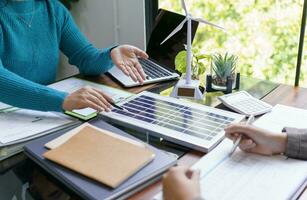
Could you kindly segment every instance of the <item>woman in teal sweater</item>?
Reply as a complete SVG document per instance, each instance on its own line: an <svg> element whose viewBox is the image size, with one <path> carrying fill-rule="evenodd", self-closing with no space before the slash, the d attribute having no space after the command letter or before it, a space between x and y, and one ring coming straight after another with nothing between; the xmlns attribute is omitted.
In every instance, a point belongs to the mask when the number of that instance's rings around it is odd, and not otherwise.
<svg viewBox="0 0 307 200"><path fill-rule="evenodd" d="M93 46L79 30L67 9L57 0L0 0L0 101L17 107L25 108L44 111L57 111L77 109L88 107L94 108L99 111L109 110L111 99L106 95L100 91L92 88L83 88L71 94L49 88L45 86L55 81L60 49L69 59L69 63L78 67L80 72L85 75L99 75L108 71L114 64L133 79L142 83L145 77L143 70L138 62L137 57L147 58L146 53L132 46L124 45L113 48L98 49Z"/></svg>

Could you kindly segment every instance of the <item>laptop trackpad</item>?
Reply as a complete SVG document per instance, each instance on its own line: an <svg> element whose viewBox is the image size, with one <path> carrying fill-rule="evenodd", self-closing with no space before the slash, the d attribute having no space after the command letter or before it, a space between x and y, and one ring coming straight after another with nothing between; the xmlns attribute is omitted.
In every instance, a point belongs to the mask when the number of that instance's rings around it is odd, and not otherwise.
<svg viewBox="0 0 307 200"><path fill-rule="evenodd" d="M114 66L108 71L108 72L119 81L124 85L129 87L130 86L134 86L139 85L139 83L132 80L132 78L124 74L118 67Z"/></svg>

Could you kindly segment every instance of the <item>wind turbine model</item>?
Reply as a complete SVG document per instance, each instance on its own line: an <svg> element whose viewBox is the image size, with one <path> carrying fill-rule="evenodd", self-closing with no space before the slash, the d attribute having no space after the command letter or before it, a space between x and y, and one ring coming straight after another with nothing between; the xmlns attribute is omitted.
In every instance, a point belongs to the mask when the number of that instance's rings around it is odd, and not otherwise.
<svg viewBox="0 0 307 200"><path fill-rule="evenodd" d="M176 97L188 97L198 99L202 99L204 94L200 91L199 86L199 80L191 80L191 64L192 60L191 39L191 20L193 20L224 30L224 28L220 26L214 24L203 19L199 18L194 18L188 13L184 0L181 0L181 4L184 11L186 15L186 18L167 36L161 43L161 45L165 42L180 30L182 29L186 21L187 23L187 55L186 59L187 63L186 70L186 79L180 79L174 88L171 94L171 96Z"/></svg>

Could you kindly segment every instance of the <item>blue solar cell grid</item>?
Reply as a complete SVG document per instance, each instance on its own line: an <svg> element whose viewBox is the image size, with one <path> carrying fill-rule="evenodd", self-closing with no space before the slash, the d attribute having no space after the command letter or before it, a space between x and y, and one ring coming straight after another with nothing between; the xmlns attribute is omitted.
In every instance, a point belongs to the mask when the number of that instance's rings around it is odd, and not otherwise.
<svg viewBox="0 0 307 200"><path fill-rule="evenodd" d="M151 97L144 95L142 95L122 105L127 111L122 110L115 108L112 109L112 113L113 112L127 116L145 122L163 127L183 133L210 141L211 140L230 123L236 119L231 118L218 114L204 111L181 105L167 101L162 100Z"/></svg>

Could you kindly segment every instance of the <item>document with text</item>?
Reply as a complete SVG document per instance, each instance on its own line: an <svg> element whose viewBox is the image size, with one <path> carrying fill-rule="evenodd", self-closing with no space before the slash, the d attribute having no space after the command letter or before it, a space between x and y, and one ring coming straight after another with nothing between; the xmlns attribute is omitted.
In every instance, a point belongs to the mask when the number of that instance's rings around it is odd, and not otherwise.
<svg viewBox="0 0 307 200"><path fill-rule="evenodd" d="M219 146L207 155L203 157L200 161L193 166L193 169L201 169L201 179L200 183L201 187L201 193L204 198L210 200L234 199L238 200L253 199L271 200L276 199L295 199L297 194L304 188L307 178L307 161L298 160L294 159L290 159L284 156L265 156L248 153L245 153L238 149L230 158L229 153L233 144L230 140L225 139Z"/></svg>
<svg viewBox="0 0 307 200"><path fill-rule="evenodd" d="M301 192L303 191L307 184L307 161L288 158L282 155L272 156L266 156L243 152L237 149L232 156L229 156L233 143L230 139L224 139L215 149L200 159L192 168L201 170L201 175L200 184L202 197L207 200L256 200L260 199L263 200L296 199ZM254 122L255 126L272 131L279 132L285 127L307 128L307 110L281 105L275 105L271 112L264 115ZM162 199L162 192L154 197L154 199Z"/></svg>
<svg viewBox="0 0 307 200"><path fill-rule="evenodd" d="M10 112L0 113L0 146L6 144L13 143L17 141L32 137L38 134L45 133L56 130L60 128L64 128L67 126L77 123L77 121L72 118L63 115L59 115L51 112L44 112L24 109L20 109Z"/></svg>

